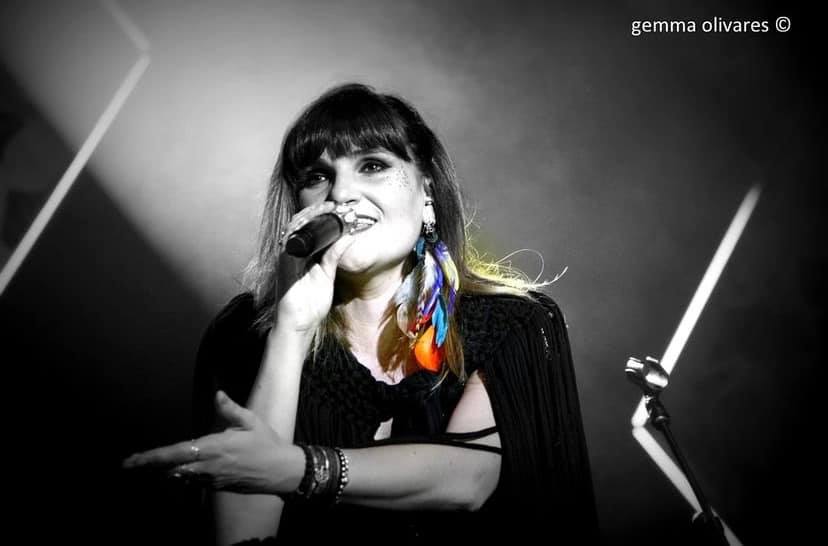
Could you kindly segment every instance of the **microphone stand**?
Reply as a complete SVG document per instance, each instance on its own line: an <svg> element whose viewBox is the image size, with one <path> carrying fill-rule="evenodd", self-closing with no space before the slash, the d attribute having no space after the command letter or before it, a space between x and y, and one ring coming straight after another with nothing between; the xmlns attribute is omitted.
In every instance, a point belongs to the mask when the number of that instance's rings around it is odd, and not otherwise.
<svg viewBox="0 0 828 546"><path fill-rule="evenodd" d="M625 371L629 380L641 387L644 393L645 406L649 415L649 419L653 426L663 434L680 468L686 477L702 510L692 516L691 523L693 544L709 546L728 546L721 521L713 513L712 508L703 492L670 429L671 419L659 396L668 383L669 376L656 359L648 356L643 362L635 358L629 358Z"/></svg>

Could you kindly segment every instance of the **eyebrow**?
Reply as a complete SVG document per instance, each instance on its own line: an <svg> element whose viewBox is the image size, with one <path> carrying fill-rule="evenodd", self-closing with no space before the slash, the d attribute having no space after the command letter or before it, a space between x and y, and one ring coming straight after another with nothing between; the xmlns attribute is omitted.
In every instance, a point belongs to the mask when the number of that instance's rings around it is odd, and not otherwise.
<svg viewBox="0 0 828 546"><path fill-rule="evenodd" d="M375 148L360 149L353 151L350 155L365 155L375 153L391 153L391 152L381 147L373 147Z"/></svg>
<svg viewBox="0 0 828 546"><path fill-rule="evenodd" d="M388 154L393 153L388 150L384 148L380 147L376 147L372 148L356 149L346 154L344 154L345 156L354 157L367 155L380 153L384 153Z"/></svg>
<svg viewBox="0 0 828 546"><path fill-rule="evenodd" d="M385 148L379 147L375 147L373 148L357 149L343 155L352 157L369 155L378 153L393 154ZM333 165L331 162L324 160L321 156L301 170L304 172L319 168L329 168Z"/></svg>

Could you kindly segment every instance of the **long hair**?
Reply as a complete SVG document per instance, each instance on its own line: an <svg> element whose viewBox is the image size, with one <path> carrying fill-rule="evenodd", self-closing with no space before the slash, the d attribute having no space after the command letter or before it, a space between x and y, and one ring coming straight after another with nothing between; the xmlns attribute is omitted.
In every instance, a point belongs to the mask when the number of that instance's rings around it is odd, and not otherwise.
<svg viewBox="0 0 828 546"><path fill-rule="evenodd" d="M456 264L460 280L460 293L504 293L520 295L547 283L533 283L519 272L503 265L480 259L468 243L464 209L453 163L440 141L412 106L397 96L378 93L366 85L351 83L332 88L308 106L286 134L271 178L261 223L258 251L247 269L246 281L254 295L258 311L256 325L262 332L271 327L275 318L280 234L297 208L297 195L302 171L327 151L333 159L361 149L384 148L405 161L413 161L420 171L431 180L431 190L438 233ZM456 321L452 318L446 340L445 359L448 371L464 378L462 346ZM314 347L318 349L326 335L334 335L344 342L344 328L335 301L329 317L316 333Z"/></svg>

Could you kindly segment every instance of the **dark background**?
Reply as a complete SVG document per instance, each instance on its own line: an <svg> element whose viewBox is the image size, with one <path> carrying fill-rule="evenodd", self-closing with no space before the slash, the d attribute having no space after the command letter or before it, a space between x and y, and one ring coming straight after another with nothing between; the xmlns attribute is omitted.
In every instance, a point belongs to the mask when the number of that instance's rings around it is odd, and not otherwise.
<svg viewBox="0 0 828 546"><path fill-rule="evenodd" d="M755 183L763 186L758 205L676 367L664 400L674 417L674 430L715 508L743 544L793 543L820 531L823 482L817 446L822 425L822 359L817 352L825 323L824 124L820 18L791 4L698 2L686 5L640 2L567 6L549 2L174 2L6 2L0 10L0 224L4 261L137 59L152 60L35 247L0 298L0 325L6 406L4 495L14 507L9 521L34 539L108 543L190 542L191 494L157 479L124 475L117 466L128 453L189 437L192 364L199 337L211 317L239 288L239 274L251 252L267 177L286 126L303 105L334 82L360 80L411 99L444 137L476 214L478 248L496 258L524 247L544 254L548 279L567 267L567 273L548 290L567 313L605 543L667 544L681 542L692 510L630 435L630 419L640 397L622 375L627 356L661 356L741 199ZM768 19L790 16L791 31L760 34L630 34L632 20ZM538 267L530 253L513 259L534 278ZM114 5L138 30L112 16Z"/></svg>

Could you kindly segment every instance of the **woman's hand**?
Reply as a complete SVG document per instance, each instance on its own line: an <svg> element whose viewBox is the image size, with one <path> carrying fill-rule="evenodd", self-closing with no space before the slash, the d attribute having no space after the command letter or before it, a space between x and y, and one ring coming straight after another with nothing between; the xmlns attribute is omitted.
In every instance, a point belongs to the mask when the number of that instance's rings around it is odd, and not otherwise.
<svg viewBox="0 0 828 546"><path fill-rule="evenodd" d="M332 305L335 275L340 258L354 241L354 237L346 233L318 257L299 259L282 252L279 258L280 266L278 305L278 322L280 326L304 333L312 332L328 314ZM332 212L337 205L329 200L306 208L294 215L287 226L283 240L318 216Z"/></svg>
<svg viewBox="0 0 828 546"><path fill-rule="evenodd" d="M291 492L298 486L304 472L305 458L302 449L285 441L252 412L236 404L220 390L216 396L217 413L228 422L228 428L222 432L132 455L123 462L124 469L151 468L167 472L170 477L196 481L214 489L242 493L277 494Z"/></svg>

